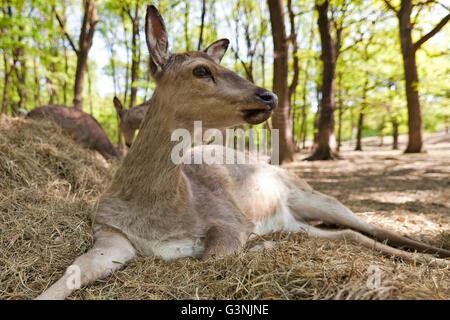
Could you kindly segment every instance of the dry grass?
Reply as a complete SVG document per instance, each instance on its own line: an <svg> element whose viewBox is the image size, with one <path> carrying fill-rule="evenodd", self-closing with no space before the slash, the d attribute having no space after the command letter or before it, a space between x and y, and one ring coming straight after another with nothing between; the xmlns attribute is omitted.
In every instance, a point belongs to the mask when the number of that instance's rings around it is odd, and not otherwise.
<svg viewBox="0 0 450 320"><path fill-rule="evenodd" d="M112 275L74 293L70 298L77 299L450 299L450 279L448 270L417 266L385 257L353 244L311 239L300 234L288 233L276 233L262 239L275 242L274 248L255 251L249 250L221 260L204 262L191 259L180 259L167 262L149 257L140 257ZM8 118L3 118L0 125L0 299L31 299L56 280L73 260L91 246L92 240L87 213L111 177L115 165L108 168L90 152L79 148L53 125ZM386 150L375 150L362 154L343 152L344 160L329 162L297 162L287 167L303 177L317 189L336 197L366 219L379 225L439 246L450 248L450 225L448 195L450 190L448 176L450 149L446 144L443 149L435 148L427 154L409 156ZM380 285L376 287L370 286L374 266L379 269ZM249 249L261 239L255 239L248 245Z"/></svg>

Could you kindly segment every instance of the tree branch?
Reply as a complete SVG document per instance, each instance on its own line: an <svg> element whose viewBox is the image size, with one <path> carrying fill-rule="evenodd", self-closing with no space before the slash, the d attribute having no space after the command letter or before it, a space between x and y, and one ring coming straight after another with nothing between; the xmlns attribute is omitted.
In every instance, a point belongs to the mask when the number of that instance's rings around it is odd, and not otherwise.
<svg viewBox="0 0 450 320"><path fill-rule="evenodd" d="M436 3L445 9L450 11L450 7L447 6L437 1L436 2Z"/></svg>
<svg viewBox="0 0 450 320"><path fill-rule="evenodd" d="M415 4L411 4L413 5L413 7L419 6L423 7L421 6L425 6L431 3L437 3L437 1L435 0L427 0L423 2L419 2Z"/></svg>
<svg viewBox="0 0 450 320"><path fill-rule="evenodd" d="M450 14L449 14L443 18L431 31L426 34L415 43L414 42L413 49L415 51L420 48L420 46L432 37L442 29L450 19Z"/></svg>
<svg viewBox="0 0 450 320"><path fill-rule="evenodd" d="M354 47L359 43L363 41L363 38L361 37L358 39L354 40L354 42L349 45L348 46L344 48L340 48L338 53L340 54Z"/></svg>
<svg viewBox="0 0 450 320"><path fill-rule="evenodd" d="M247 80L252 81L250 82L254 83L253 75L252 74L251 70L250 70L248 65L241 59L238 53L238 51L233 48L230 49L234 52L235 56L235 58L239 61L244 69L246 76Z"/></svg>
<svg viewBox="0 0 450 320"><path fill-rule="evenodd" d="M65 29L64 23L63 21L55 10L55 12L54 10L57 19L64 34L69 42L70 45L75 52L77 54L78 54L78 50L75 45L70 36Z"/></svg>
<svg viewBox="0 0 450 320"><path fill-rule="evenodd" d="M134 22L134 19L132 15L131 10L129 5L124 3L121 3L121 7L122 11L128 15L132 22Z"/></svg>
<svg viewBox="0 0 450 320"><path fill-rule="evenodd" d="M389 9L393 11L397 14L398 14L398 10L396 10L394 6L388 1L390 0L384 0L384 2Z"/></svg>
<svg viewBox="0 0 450 320"><path fill-rule="evenodd" d="M294 73L291 84L290 84L288 89L289 95L290 100L295 91L298 84L300 71L299 68L298 47L297 40L297 32L295 24L295 15L293 11L292 4L292 0L288 0L287 5L290 24L290 40L292 44L293 63Z"/></svg>

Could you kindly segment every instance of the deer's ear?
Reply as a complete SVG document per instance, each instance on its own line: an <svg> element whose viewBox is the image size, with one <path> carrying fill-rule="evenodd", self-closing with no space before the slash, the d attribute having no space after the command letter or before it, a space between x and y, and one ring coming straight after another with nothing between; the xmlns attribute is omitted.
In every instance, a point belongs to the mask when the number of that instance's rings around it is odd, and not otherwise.
<svg viewBox="0 0 450 320"><path fill-rule="evenodd" d="M120 118L126 111L126 110L123 106L120 100L115 96L114 97L113 102L117 113L119 116Z"/></svg>
<svg viewBox="0 0 450 320"><path fill-rule="evenodd" d="M168 39L166 30L164 22L157 8L152 5L148 5L147 10L145 24L146 41L150 55L150 68L153 75L155 75L163 70L163 66L167 60L168 56Z"/></svg>
<svg viewBox="0 0 450 320"><path fill-rule="evenodd" d="M215 62L219 64L225 53L229 45L230 40L226 39L221 39L216 41L209 46L204 50Z"/></svg>

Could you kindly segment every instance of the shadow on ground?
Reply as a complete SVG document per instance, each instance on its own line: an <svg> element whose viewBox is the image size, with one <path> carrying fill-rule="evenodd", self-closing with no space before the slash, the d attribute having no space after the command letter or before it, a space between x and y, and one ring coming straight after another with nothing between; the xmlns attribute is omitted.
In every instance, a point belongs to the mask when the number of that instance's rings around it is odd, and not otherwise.
<svg viewBox="0 0 450 320"><path fill-rule="evenodd" d="M297 154L297 161L285 166L300 177L306 180L313 188L326 194L334 196L356 213L367 218L372 222L405 234L429 241L436 245L449 248L450 218L450 140L447 136L428 137L434 143L427 146L427 152L418 154L403 154L401 150L390 150L386 147L366 146L363 152L352 151L351 147L344 147L340 154L343 159L334 161L320 161L312 162L300 161L307 156L307 151Z"/></svg>

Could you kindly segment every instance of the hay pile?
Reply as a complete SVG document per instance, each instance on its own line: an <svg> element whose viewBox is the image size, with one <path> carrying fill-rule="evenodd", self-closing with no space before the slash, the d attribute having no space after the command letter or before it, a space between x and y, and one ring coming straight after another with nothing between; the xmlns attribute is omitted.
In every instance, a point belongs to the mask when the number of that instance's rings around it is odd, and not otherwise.
<svg viewBox="0 0 450 320"><path fill-rule="evenodd" d="M92 242L87 214L91 207L92 201L101 193L112 173L105 167L103 162L95 157L93 152L83 149L61 131L59 127L49 122L24 120L2 117L0 123L0 299L16 299L31 298L41 291L52 274L60 272L70 263L74 253L84 252Z"/></svg>
<svg viewBox="0 0 450 320"><path fill-rule="evenodd" d="M448 271L413 265L385 257L353 244L311 239L300 234L288 233L277 233L261 238L275 243L275 247L256 251L248 249L244 252L221 260L204 262L191 259L181 259L167 262L148 257L140 257L112 275L74 293L70 298L79 299L450 299L450 279ZM15 119L7 118L0 121L0 299L30 299L35 297L56 280L73 260L91 246L93 240L87 215L94 201L110 180L114 167L108 169L88 151L80 148L69 139L62 135L60 129L49 123L36 123ZM261 240L256 238L248 245L249 249ZM376 287L378 274L380 282Z"/></svg>

